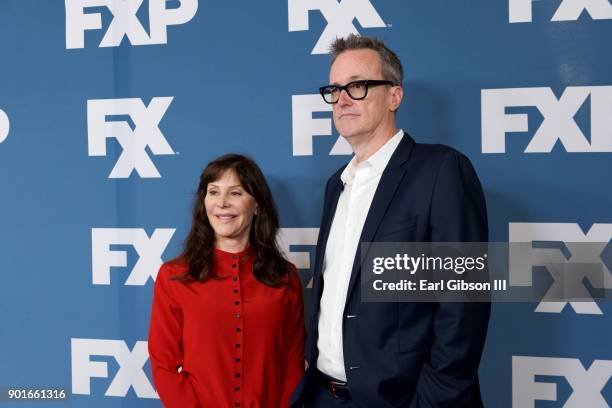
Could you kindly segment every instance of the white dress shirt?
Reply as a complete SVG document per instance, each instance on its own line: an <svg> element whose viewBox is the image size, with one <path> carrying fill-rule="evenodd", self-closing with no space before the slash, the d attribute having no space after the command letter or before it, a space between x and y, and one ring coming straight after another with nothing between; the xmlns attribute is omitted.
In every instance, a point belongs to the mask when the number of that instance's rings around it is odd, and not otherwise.
<svg viewBox="0 0 612 408"><path fill-rule="evenodd" d="M399 131L369 158L358 164L355 155L340 176L345 188L340 194L326 246L323 268L324 287L320 302L320 311L318 323L318 353L317 366L320 371L339 380L346 381L343 351L343 316L351 273L362 230L373 198L383 172L403 136L403 130Z"/></svg>

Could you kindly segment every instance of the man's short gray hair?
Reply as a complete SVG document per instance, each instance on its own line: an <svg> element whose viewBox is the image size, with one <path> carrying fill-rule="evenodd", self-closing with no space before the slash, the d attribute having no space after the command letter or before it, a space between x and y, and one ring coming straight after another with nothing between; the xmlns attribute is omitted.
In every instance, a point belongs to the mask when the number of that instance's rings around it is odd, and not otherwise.
<svg viewBox="0 0 612 408"><path fill-rule="evenodd" d="M381 67L383 79L393 82L393 85L402 86L403 76L403 67L397 55L392 51L380 40L376 38L352 34L344 38L338 38L332 42L329 49L332 59L332 65L335 60L342 52L350 50L369 49L375 51L379 55L381 62Z"/></svg>

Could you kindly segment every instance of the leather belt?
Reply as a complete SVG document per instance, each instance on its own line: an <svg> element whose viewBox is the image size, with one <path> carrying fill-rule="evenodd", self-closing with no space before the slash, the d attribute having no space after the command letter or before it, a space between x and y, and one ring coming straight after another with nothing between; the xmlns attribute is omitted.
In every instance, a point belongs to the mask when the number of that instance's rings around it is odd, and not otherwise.
<svg viewBox="0 0 612 408"><path fill-rule="evenodd" d="M351 400L351 395L349 389L348 383L334 378L327 375L316 369L315 372L315 376L318 384L322 386L328 390L332 394L334 398L339 399L346 399Z"/></svg>

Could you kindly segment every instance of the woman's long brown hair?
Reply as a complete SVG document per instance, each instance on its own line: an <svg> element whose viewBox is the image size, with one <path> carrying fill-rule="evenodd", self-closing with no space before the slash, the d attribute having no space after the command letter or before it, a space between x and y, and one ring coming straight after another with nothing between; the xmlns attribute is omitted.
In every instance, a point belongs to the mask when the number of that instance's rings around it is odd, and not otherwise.
<svg viewBox="0 0 612 408"><path fill-rule="evenodd" d="M192 222L183 253L179 257L188 263L188 272L175 278L181 281L193 281L204 282L210 279L219 277L215 274L213 259L215 240L215 233L209 221L205 210L204 201L209 183L219 180L226 171L234 171L245 191L255 198L258 209L251 226L249 239L249 243L254 255L253 274L261 282L272 287L283 286L286 282L286 278L292 266L284 257L278 247L276 240L279 227L278 216L271 192L263 174L255 162L246 156L235 154L228 154L211 161L202 172L194 204Z"/></svg>

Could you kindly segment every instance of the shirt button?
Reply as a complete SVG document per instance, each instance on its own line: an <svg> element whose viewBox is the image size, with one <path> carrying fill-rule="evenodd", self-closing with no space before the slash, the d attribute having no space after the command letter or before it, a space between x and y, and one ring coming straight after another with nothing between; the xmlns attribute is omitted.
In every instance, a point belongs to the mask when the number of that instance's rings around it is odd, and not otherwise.
<svg viewBox="0 0 612 408"><path fill-rule="evenodd" d="M240 319L241 315L240 314L236 314L235 317L238 319Z"/></svg>
<svg viewBox="0 0 612 408"><path fill-rule="evenodd" d="M237 327L236 330L236 332L241 332L241 328L239 327Z"/></svg>
<svg viewBox="0 0 612 408"><path fill-rule="evenodd" d="M238 301L233 302L236 304L234 305L238 305L241 303Z"/></svg>
<svg viewBox="0 0 612 408"><path fill-rule="evenodd" d="M233 263L232 268L236 268L236 266L238 265L234 264Z"/></svg>
<svg viewBox="0 0 612 408"><path fill-rule="evenodd" d="M241 361L241 359L239 358L235 358L235 362L237 362L237 363Z"/></svg>
<svg viewBox="0 0 612 408"><path fill-rule="evenodd" d="M234 281L237 281L238 279L239 278L235 276L231 279Z"/></svg>
<svg viewBox="0 0 612 408"><path fill-rule="evenodd" d="M236 344L235 345L236 348L240 348L240 344L238 343Z"/></svg>
<svg viewBox="0 0 612 408"><path fill-rule="evenodd" d="M239 290L238 292L238 289L234 289L233 292L236 294L238 294Z"/></svg>
<svg viewBox="0 0 612 408"><path fill-rule="evenodd" d="M235 391L238 392L240 391L240 387L235 387Z"/></svg>
<svg viewBox="0 0 612 408"><path fill-rule="evenodd" d="M240 373L236 373L235 376L237 378L241 377L240 376Z"/></svg>
<svg viewBox="0 0 612 408"><path fill-rule="evenodd" d="M233 254L232 259L236 260L234 259L237 259L237 257L238 256L234 255Z"/></svg>

